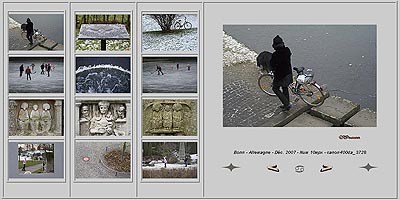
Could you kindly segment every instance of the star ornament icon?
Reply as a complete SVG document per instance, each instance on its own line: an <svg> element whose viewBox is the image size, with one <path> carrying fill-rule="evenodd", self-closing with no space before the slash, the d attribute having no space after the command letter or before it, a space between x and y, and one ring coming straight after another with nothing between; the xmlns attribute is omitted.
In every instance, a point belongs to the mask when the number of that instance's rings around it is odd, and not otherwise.
<svg viewBox="0 0 400 200"><path fill-rule="evenodd" d="M236 166L231 163L229 164L231 165L225 166L222 168L226 168L230 170L231 171L232 171L237 168L241 168L237 166Z"/></svg>
<svg viewBox="0 0 400 200"><path fill-rule="evenodd" d="M359 168L364 168L365 169L369 172L371 169L376 168L378 167L372 166L368 163L367 165L366 165Z"/></svg>

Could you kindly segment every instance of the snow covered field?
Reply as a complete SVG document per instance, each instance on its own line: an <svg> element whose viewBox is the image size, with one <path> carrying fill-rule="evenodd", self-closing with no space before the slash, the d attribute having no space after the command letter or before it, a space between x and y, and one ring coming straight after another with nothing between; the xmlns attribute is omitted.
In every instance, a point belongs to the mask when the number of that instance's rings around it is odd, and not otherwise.
<svg viewBox="0 0 400 200"><path fill-rule="evenodd" d="M147 61L143 63L142 79L143 89L143 93L197 93L197 62L196 57L192 59L179 60L181 59L158 61ZM164 75L159 75L156 71L156 65L161 66L163 71ZM189 71L187 67L188 63L191 66ZM179 70L177 70L176 65L179 64Z"/></svg>
<svg viewBox="0 0 400 200"><path fill-rule="evenodd" d="M9 91L11 93L64 93L64 65L63 58L10 58L8 71ZM22 63L24 65L24 69L33 63L35 64L34 70L32 70L31 76L32 80L27 80L27 75L24 73L21 78L19 68ZM50 70L50 75L48 78L47 72L41 75L41 69L40 67L42 63L49 63L56 68Z"/></svg>
<svg viewBox="0 0 400 200"><path fill-rule="evenodd" d="M187 30L174 30L170 32L166 33L161 32L161 29L156 22L147 15L143 15L142 20L142 26L143 30L142 37L142 47L143 51L197 51L198 35L198 24L197 15L183 15L176 17L179 19L186 17L187 21L188 21L192 24L192 28Z"/></svg>

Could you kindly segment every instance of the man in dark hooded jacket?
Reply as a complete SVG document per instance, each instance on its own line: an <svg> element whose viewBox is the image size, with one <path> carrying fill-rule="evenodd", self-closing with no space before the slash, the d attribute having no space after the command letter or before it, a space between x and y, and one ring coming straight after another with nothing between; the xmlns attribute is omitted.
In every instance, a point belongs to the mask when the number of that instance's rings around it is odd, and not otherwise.
<svg viewBox="0 0 400 200"><path fill-rule="evenodd" d="M285 46L282 38L278 34L273 40L272 48L273 47L275 51L272 55L271 61L270 62L272 71L274 72L273 89L274 93L278 96L283 105L279 106L285 111L288 111L291 107L289 96L288 87L293 81L292 75L291 56L291 52L289 48Z"/></svg>
<svg viewBox="0 0 400 200"><path fill-rule="evenodd" d="M30 19L31 18L27 18L27 27L26 25L27 36L26 36L30 43L31 46L33 43L33 38L32 38L34 34L34 31L33 24Z"/></svg>

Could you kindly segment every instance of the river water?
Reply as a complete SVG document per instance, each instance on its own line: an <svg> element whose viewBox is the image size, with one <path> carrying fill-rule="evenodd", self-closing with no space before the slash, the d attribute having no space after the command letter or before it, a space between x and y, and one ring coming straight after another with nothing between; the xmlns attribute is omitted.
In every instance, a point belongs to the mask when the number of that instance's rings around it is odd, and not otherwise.
<svg viewBox="0 0 400 200"><path fill-rule="evenodd" d="M285 45L291 49L292 53L292 66L311 68L315 74L314 79L323 86L325 83L327 88L331 94L340 96L351 100L361 105L361 107L366 107L376 111L377 77L377 60L376 25L224 25L224 31L243 44L257 52L266 51L273 52L272 41L275 36L279 35L283 38Z"/></svg>
<svg viewBox="0 0 400 200"><path fill-rule="evenodd" d="M64 44L64 18L62 14L10 14L9 16L19 23L21 24L26 23L27 18L30 18L34 25L34 29L39 29L42 34L58 43L63 44Z"/></svg>

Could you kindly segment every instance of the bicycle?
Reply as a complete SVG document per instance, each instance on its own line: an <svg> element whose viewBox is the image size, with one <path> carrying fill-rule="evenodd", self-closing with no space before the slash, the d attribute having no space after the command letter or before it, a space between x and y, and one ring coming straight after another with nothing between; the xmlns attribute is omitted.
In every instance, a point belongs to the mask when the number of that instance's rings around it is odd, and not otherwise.
<svg viewBox="0 0 400 200"><path fill-rule="evenodd" d="M39 29L34 29L34 32L32 38L36 41L42 40L46 38L40 31ZM21 37L24 39L28 40L27 35L26 24L22 24L21 27L22 32L21 33Z"/></svg>
<svg viewBox="0 0 400 200"><path fill-rule="evenodd" d="M174 25L174 29L190 29L192 28L192 24L188 21L187 20L186 16L185 18L184 16L184 20L180 19L177 20Z"/></svg>
<svg viewBox="0 0 400 200"><path fill-rule="evenodd" d="M295 67L293 69L297 72L296 81L290 84L289 87L292 93L299 97L307 104L314 107L319 106L323 104L325 100L325 96L322 88L314 79L313 81L314 74L312 73L312 69L308 69L304 74L304 67L299 68ZM271 96L276 96L272 89L272 85L274 76L272 71L265 70L261 69L260 71L260 75L258 78L258 84L261 90L265 93Z"/></svg>

